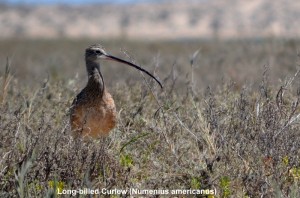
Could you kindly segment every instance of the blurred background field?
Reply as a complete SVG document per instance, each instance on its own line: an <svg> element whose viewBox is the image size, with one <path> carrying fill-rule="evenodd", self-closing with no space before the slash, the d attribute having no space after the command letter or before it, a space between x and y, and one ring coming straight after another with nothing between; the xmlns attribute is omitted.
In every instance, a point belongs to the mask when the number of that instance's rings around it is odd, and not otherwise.
<svg viewBox="0 0 300 198"><path fill-rule="evenodd" d="M300 33L298 22L300 4L295 1L275 1L257 0L249 2L232 0L222 1L92 1L88 3L77 1L0 1L0 182L0 197L56 197L56 189L102 188L135 189L216 189L216 197L299 197L300 159L299 95ZM103 61L101 67L107 88L114 96L119 118L118 125L106 139L85 142L73 140L70 136L69 107L74 97L85 85L87 81L84 59L84 49L93 43L100 43L113 55L132 61L158 76L164 85L163 91L146 76L146 80L151 86L151 90L140 73L123 65Z"/></svg>
<svg viewBox="0 0 300 198"><path fill-rule="evenodd" d="M186 0L140 1L136 0L104 1L105 0L91 1L78 1L66 0L60 1L46 0L42 1L26 0L7 0L8 4L1 5L0 19L1 37L6 38L10 37L49 38L67 37L68 38L80 38L84 37L89 38L125 38L145 40L170 39L213 38L257 38L274 36L292 38L299 35L299 27L298 23L300 4L299 2L290 0L277 0L271 2L267 0L255 0L248 2L233 0L220 1L216 0ZM59 1L59 5L54 3Z"/></svg>
<svg viewBox="0 0 300 198"><path fill-rule="evenodd" d="M6 63L6 56L10 59L12 66L11 70L17 78L31 86L36 86L46 78L50 76L53 81L60 80L66 81L75 77L81 80L77 86L81 87L85 85L86 81L86 73L84 64L84 49L92 43L100 43L104 45L108 52L123 58L131 59L140 65L151 71L155 71L162 81L169 76L172 71L176 78L176 87L180 90L185 90L186 83L194 76L193 82L198 89L202 90L210 86L216 88L226 81L233 81L240 89L245 83L258 86L262 78L262 74L266 66L270 68L270 75L269 79L272 85L276 85L285 80L286 77L292 75L296 72L299 62L298 51L299 41L291 39L272 39L256 40L247 39L243 40L225 40L217 41L213 40L183 41L149 41L149 42L126 40L70 40L66 39L58 40L5 40L1 41L0 52L0 57L2 61L1 70L3 73ZM106 83L110 88L114 85L126 82L130 85L141 83L141 77L138 72L123 65L107 62L103 62L101 70L103 71ZM198 52L193 68L189 65L194 52Z"/></svg>

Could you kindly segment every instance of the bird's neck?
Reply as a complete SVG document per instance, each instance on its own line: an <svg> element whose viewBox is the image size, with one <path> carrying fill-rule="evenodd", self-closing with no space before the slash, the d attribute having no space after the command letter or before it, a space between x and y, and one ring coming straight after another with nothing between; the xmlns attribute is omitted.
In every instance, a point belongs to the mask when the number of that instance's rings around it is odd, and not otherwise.
<svg viewBox="0 0 300 198"><path fill-rule="evenodd" d="M86 60L86 63L88 75L88 82L87 87L91 89L94 93L94 94L98 94L101 96L103 95L104 91L105 88L104 83L103 77L100 71L100 64L96 62L92 61L90 61Z"/></svg>

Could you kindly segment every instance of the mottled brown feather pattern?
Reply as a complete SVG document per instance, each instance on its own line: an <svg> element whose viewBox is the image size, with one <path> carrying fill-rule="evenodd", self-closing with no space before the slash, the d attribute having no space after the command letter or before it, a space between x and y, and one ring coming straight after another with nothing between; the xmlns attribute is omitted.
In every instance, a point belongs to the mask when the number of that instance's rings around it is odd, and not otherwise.
<svg viewBox="0 0 300 198"><path fill-rule="evenodd" d="M71 109L71 126L73 134L76 137L81 136L86 137L90 137L94 138L103 137L107 136L111 130L115 127L116 123L116 110L113 98L108 92L104 91L103 97L91 97L81 98L79 97L85 94L79 94L77 98L75 99Z"/></svg>
<svg viewBox="0 0 300 198"><path fill-rule="evenodd" d="M72 104L70 111L70 119L71 129L74 137L83 137L87 138L90 137L95 138L104 137L108 135L111 130L115 127L116 123L116 110L113 98L106 90L101 72L100 71L100 65L99 61L100 57L103 53L107 53L103 49L101 45L93 45L86 49L85 56L86 66L88 74L88 82L85 88L77 95Z"/></svg>

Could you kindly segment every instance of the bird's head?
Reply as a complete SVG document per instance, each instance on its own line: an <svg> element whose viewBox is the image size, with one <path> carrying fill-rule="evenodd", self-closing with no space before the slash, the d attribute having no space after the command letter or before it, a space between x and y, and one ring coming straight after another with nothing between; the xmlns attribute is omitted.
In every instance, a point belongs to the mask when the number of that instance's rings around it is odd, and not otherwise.
<svg viewBox="0 0 300 198"><path fill-rule="evenodd" d="M108 55L103 47L99 44L94 44L96 45L92 45L86 49L85 54L85 56L86 60L93 61L99 61L101 59L107 59L108 57Z"/></svg>
<svg viewBox="0 0 300 198"><path fill-rule="evenodd" d="M162 89L162 85L159 80L146 70L137 65L136 65L132 63L116 57L111 55L107 53L103 47L99 44L94 44L87 48L85 52L85 58L87 62L98 62L102 59L104 59L114 61L128 65L137 69L147 74L155 80L160 86Z"/></svg>

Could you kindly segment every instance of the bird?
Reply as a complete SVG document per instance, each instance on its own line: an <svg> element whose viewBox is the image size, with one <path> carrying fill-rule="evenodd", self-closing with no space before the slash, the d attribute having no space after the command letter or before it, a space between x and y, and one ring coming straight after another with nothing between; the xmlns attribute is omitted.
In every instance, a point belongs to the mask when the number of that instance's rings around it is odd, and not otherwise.
<svg viewBox="0 0 300 198"><path fill-rule="evenodd" d="M154 79L162 89L163 87L160 81L149 72L141 67L128 61L121 59L111 55L106 52L102 45L98 44L94 44L85 49L85 58L86 68L88 76L88 81L86 85L75 98L72 103L70 110L70 122L72 134L75 138L82 137L85 139L88 138L97 138L104 137L108 136L110 132L115 126L117 122L116 110L115 103L111 94L107 90L105 85L103 76L100 70L100 60L108 60L118 62L135 68L145 73Z"/></svg>

